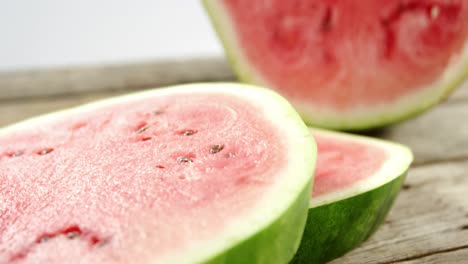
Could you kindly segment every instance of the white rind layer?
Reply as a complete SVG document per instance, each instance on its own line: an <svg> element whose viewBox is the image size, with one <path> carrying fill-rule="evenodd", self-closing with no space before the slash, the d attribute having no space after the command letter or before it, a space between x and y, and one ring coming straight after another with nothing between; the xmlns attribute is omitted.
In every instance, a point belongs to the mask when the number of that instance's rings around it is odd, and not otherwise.
<svg viewBox="0 0 468 264"><path fill-rule="evenodd" d="M57 112L29 119L0 129L0 137L12 134L16 131L28 129L47 129L47 123L77 114L90 111L115 104L158 96L174 95L187 96L199 93L222 93L236 97L249 103L258 109L259 115L264 116L284 139L288 148L284 153L288 153L287 160L284 167L279 172L278 180L247 214L234 221L219 234L213 235L212 239L204 241L195 241L184 251L176 250L164 256L159 256L153 263L198 263L206 261L241 243L258 232L266 229L286 211L296 201L300 194L310 182L313 175L316 157L316 148L309 130L302 121L299 116L287 101L273 91L248 85L229 83L202 83L198 84L182 85L145 91L112 98Z"/></svg>
<svg viewBox="0 0 468 264"><path fill-rule="evenodd" d="M300 113L305 122L311 125L327 128L349 130L361 130L381 126L402 120L422 112L436 104L444 98L464 80L468 77L468 40L461 53L453 55L451 61L439 78L430 85L413 91L395 101L385 104L370 106L363 105L346 111L337 111L332 108L321 105L314 105L309 102L300 100L300 98L290 99L291 103L295 106L296 110ZM220 0L203 0L204 4L212 19L217 32L224 45L227 56L236 72L242 81L267 87L275 88L275 86L263 77L248 60L243 52L239 41L230 15Z"/></svg>
<svg viewBox="0 0 468 264"><path fill-rule="evenodd" d="M372 148L379 148L385 151L387 158L378 170L374 174L363 180L357 182L346 188L316 197L312 197L310 201L309 207L312 208L352 197L377 188L403 175L408 169L413 159L413 155L410 149L402 145L388 141L362 136L355 135L312 128L312 134L319 135L359 144L366 145Z"/></svg>

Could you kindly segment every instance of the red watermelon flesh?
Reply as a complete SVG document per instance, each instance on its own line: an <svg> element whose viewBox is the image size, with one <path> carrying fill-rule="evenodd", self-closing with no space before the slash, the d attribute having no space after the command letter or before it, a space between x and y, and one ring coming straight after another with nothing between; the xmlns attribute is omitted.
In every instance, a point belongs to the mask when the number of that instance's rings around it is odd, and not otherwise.
<svg viewBox="0 0 468 264"><path fill-rule="evenodd" d="M236 217L249 214L266 194L269 186L274 183L287 162L287 146L282 136L263 116L262 110L238 98L217 93L182 96L146 97L68 115L66 119L54 118L0 135L0 263L12 262L41 263L144 263L158 261L162 257L193 246L198 241L209 240L213 234L230 226Z"/></svg>
<svg viewBox="0 0 468 264"><path fill-rule="evenodd" d="M342 138L333 134L320 133L312 131L317 144L318 154L312 196L314 198L318 197L345 189L359 182L364 181L370 177L374 176L376 172L380 170L388 155L383 148L377 145L363 144L358 141Z"/></svg>
<svg viewBox="0 0 468 264"><path fill-rule="evenodd" d="M306 108L311 104L318 108L343 112L364 107L367 109L396 102L403 97L423 89L438 80L447 68L463 50L468 36L468 0L349 0L341 1L325 0L258 1L240 0L224 0L223 5L230 18L239 46L248 62L264 83L274 88L298 105Z"/></svg>

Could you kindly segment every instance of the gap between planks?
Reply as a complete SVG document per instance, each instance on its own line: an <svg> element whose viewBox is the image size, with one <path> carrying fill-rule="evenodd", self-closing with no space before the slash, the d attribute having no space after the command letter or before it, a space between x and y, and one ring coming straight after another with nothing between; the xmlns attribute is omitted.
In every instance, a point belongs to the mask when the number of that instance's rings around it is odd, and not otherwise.
<svg viewBox="0 0 468 264"><path fill-rule="evenodd" d="M395 263L404 262L421 259L424 258L438 254L441 254L453 252L461 250L468 249L468 244L465 245L456 247L455 247L444 249L434 251L420 254L403 258L390 261L381 262L378 264L388 264Z"/></svg>

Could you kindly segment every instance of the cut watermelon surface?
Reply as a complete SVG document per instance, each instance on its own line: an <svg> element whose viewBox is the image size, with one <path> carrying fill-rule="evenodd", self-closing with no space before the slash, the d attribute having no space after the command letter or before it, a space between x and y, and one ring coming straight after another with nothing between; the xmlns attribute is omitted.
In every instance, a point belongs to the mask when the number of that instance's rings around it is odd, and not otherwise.
<svg viewBox="0 0 468 264"><path fill-rule="evenodd" d="M237 84L194 84L144 92L103 101L31 119L0 130L0 263L285 263L292 258L300 242L307 215L315 157L315 146L308 129L290 105L278 95L268 90Z"/></svg>
<svg viewBox="0 0 468 264"><path fill-rule="evenodd" d="M345 1L295 0L290 1L204 0L204 4L223 43L230 61L241 80L275 89L291 101L307 123L322 127L353 130L377 127L401 120L427 109L442 99L468 76L468 0L389 0L377 1L367 0Z"/></svg>
<svg viewBox="0 0 468 264"><path fill-rule="evenodd" d="M316 129L312 129L312 133L316 140L318 149L318 156L313 189L307 223L299 250L294 259L293 263L324 263L342 255L357 246L368 238L383 221L391 207L400 189L413 158L410 150L404 146L382 140L360 136Z"/></svg>

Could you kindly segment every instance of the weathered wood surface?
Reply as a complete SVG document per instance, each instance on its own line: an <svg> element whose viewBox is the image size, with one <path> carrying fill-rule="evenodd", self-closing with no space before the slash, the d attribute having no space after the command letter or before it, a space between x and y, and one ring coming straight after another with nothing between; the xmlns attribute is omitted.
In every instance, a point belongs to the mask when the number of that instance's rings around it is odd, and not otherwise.
<svg viewBox="0 0 468 264"><path fill-rule="evenodd" d="M415 154L416 160L414 165L410 170L405 186L397 200L385 223L371 239L358 248L332 263L468 263L468 86L467 83L442 104L430 111L416 118L371 134L403 143L409 145ZM104 80L98 81L90 81L80 84L83 78L77 78L77 83L73 84L68 92L62 85L69 84L73 79L46 80L39 81L37 85L41 87L50 82L53 88L49 94L57 94L53 96L36 96L40 90L22 96L18 90L15 96L5 95L5 80L0 76L0 103L0 126L2 126L36 115L127 92L134 89L127 89L135 80L123 76L117 86ZM194 78L178 77L178 73L171 73L171 77L159 83L169 84L173 81L178 82L192 81L196 79L209 81L196 74ZM223 79L228 80L233 78L224 67L219 67L218 80ZM141 88L147 83L137 81L134 87ZM135 69L135 75L144 74ZM151 76L151 69L146 73ZM34 87L33 81L28 86ZM180 76L187 76L185 72ZM10 76L5 79L11 81ZM58 70L55 76L60 75ZM95 87L108 87L102 89Z"/></svg>
<svg viewBox="0 0 468 264"><path fill-rule="evenodd" d="M32 70L13 72L0 72L0 100L28 97L78 94L86 92L102 92L124 90L135 90L150 87L155 87L178 83L235 80L234 74L223 58L201 58L188 60L159 62L147 62L119 65L108 65L86 66L65 68Z"/></svg>

